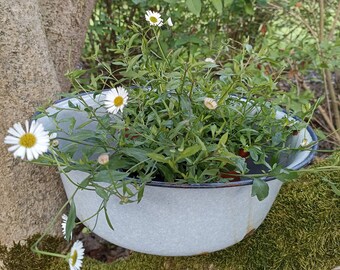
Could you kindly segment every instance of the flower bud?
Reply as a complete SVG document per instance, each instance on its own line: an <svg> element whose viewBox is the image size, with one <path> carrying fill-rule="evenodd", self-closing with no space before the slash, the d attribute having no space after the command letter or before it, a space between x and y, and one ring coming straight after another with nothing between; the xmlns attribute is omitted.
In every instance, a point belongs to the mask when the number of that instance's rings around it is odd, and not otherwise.
<svg viewBox="0 0 340 270"><path fill-rule="evenodd" d="M308 145L308 140L305 138L304 138L301 143L301 146L304 147Z"/></svg>
<svg viewBox="0 0 340 270"><path fill-rule="evenodd" d="M102 154L98 157L98 158L97 160L99 164L104 165L108 163L109 161L109 155L106 153Z"/></svg>
<svg viewBox="0 0 340 270"><path fill-rule="evenodd" d="M167 23L171 28L173 25L173 23L170 16L167 21Z"/></svg>
<svg viewBox="0 0 340 270"><path fill-rule="evenodd" d="M214 99L210 98L205 98L204 101L204 105L210 110L215 110L217 107L217 103Z"/></svg>
<svg viewBox="0 0 340 270"><path fill-rule="evenodd" d="M58 147L59 145L59 140L56 140L56 139L52 141L51 144L52 147Z"/></svg>

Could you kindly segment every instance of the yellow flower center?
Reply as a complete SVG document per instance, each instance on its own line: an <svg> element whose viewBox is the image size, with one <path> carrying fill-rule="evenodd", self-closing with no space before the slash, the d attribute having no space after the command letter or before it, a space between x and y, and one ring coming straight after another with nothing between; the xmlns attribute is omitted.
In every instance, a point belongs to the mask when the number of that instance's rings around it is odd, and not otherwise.
<svg viewBox="0 0 340 270"><path fill-rule="evenodd" d="M122 106L124 101L123 97L121 96L117 96L114 100L113 102L116 107Z"/></svg>
<svg viewBox="0 0 340 270"><path fill-rule="evenodd" d="M71 263L73 267L76 263L77 259L78 254L77 256L77 252L75 249L71 257L72 262Z"/></svg>
<svg viewBox="0 0 340 270"><path fill-rule="evenodd" d="M150 20L152 23L157 23L158 21L158 19L156 17L152 16L151 15Z"/></svg>
<svg viewBox="0 0 340 270"><path fill-rule="evenodd" d="M24 135L20 137L19 144L24 147L26 148L30 148L34 146L35 145L37 140L35 135L31 133L28 133L24 134Z"/></svg>

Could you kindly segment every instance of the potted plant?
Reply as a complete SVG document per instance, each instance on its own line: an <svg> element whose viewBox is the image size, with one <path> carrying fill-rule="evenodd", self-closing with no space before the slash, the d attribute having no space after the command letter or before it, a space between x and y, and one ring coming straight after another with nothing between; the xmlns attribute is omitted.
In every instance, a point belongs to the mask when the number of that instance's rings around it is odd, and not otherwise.
<svg viewBox="0 0 340 270"><path fill-rule="evenodd" d="M277 90L275 79L260 68L270 61L265 52L257 52L247 43L236 49L226 43L212 52L214 60L197 51L181 48L176 49L168 48L162 43L163 22L160 14L148 11L145 18L151 25L146 28L136 25L132 29L135 34L128 40L122 39L116 50L124 57L115 60L123 79L110 80L110 89L98 90L95 86L102 82L106 89L108 77L114 78L113 72L108 65L102 63L108 74L99 75L91 79L91 87L79 84L79 78L84 72L74 71L69 74L75 88L74 92L35 115L35 120L30 124L26 121L26 131L17 123L10 130L4 142L12 145L9 149L15 156L28 159L39 164L58 166L70 205L68 218L64 217L63 226L66 238L70 241L76 217L91 230L107 240L126 248L146 253L173 256L184 256L216 251L237 243L262 223L280 189L282 182L294 178L299 170L311 161L317 148L317 138L308 123L318 103L308 107L297 118L293 110L281 102L287 97L285 92ZM83 251L81 243L77 243L67 258L72 269L82 259Z"/></svg>

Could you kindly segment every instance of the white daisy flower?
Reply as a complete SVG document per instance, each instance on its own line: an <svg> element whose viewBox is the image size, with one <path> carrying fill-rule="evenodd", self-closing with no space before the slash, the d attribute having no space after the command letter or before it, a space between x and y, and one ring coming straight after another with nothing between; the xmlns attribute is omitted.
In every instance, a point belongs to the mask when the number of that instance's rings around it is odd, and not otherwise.
<svg viewBox="0 0 340 270"><path fill-rule="evenodd" d="M68 218L69 217L65 214L62 215L62 220L63 220L61 225L63 234L64 235L64 239L66 239L66 226ZM70 239L72 239L72 234L71 232Z"/></svg>
<svg viewBox="0 0 340 270"><path fill-rule="evenodd" d="M159 27L163 25L163 19L162 21L160 13L156 12L155 12L148 10L145 15L145 20L149 22L151 26L159 26Z"/></svg>
<svg viewBox="0 0 340 270"><path fill-rule="evenodd" d="M126 90L122 87L112 88L109 92L107 92L105 97L104 104L107 109L108 112L111 113L116 114L120 111L122 112L124 107L127 103L128 98L128 94Z"/></svg>
<svg viewBox="0 0 340 270"><path fill-rule="evenodd" d="M80 269L82 265L82 261L84 257L84 249L83 244L81 241L77 240L73 245L70 252L68 262L69 262L70 270L80 270Z"/></svg>
<svg viewBox="0 0 340 270"><path fill-rule="evenodd" d="M44 130L43 124L36 123L36 121L32 121L30 126L28 121L26 120L25 124L26 132L20 123L13 124L13 127L9 128L8 133L11 135L5 136L4 143L12 145L8 150L13 153L14 157L19 157L23 159L26 157L30 161L38 158L42 154L48 150L50 140L48 132Z"/></svg>
<svg viewBox="0 0 340 270"><path fill-rule="evenodd" d="M173 23L171 17L169 17L167 21L167 23L171 28L173 25Z"/></svg>
<svg viewBox="0 0 340 270"><path fill-rule="evenodd" d="M206 97L204 100L204 104L209 110L213 110L217 108L217 103L214 99Z"/></svg>

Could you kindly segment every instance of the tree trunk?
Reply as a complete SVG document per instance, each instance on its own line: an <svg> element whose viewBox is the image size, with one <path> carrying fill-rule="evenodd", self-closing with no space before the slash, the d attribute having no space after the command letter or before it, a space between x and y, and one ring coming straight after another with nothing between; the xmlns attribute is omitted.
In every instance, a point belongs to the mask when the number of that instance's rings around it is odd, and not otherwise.
<svg viewBox="0 0 340 270"><path fill-rule="evenodd" d="M0 91L0 141L3 142L9 128L15 123L30 119L37 107L57 98L56 93L69 90L69 84L63 76L68 69L74 68L80 56L87 26L96 0L79 0L56 0L42 1L34 0L16 1L0 0L0 72L1 76ZM24 239L35 233L41 233L46 229L49 222L55 215L65 201L65 195L59 177L54 168L36 166L13 158L12 154L8 153L7 146L0 142L0 193L0 243L9 245L16 241ZM60 227L58 223L51 233L58 233Z"/></svg>

